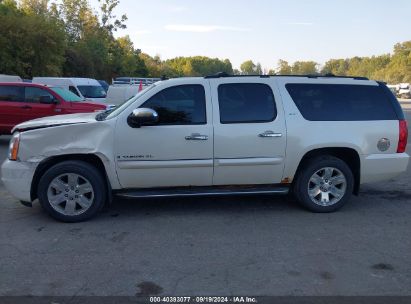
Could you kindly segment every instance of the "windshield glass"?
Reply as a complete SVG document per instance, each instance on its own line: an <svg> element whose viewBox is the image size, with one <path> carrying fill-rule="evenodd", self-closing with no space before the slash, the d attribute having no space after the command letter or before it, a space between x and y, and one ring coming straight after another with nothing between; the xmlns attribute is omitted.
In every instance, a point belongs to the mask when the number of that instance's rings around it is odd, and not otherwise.
<svg viewBox="0 0 411 304"><path fill-rule="evenodd" d="M52 87L53 88L49 88L60 96L66 101L73 102L80 102L84 100L78 96L70 91L64 88Z"/></svg>
<svg viewBox="0 0 411 304"><path fill-rule="evenodd" d="M82 95L87 98L104 98L106 97L106 93L102 86L98 86L82 85L77 86L77 87Z"/></svg>
<svg viewBox="0 0 411 304"><path fill-rule="evenodd" d="M136 95L125 101L121 104L114 108L110 109L98 114L96 117L96 120L104 120L113 118L117 116L131 104L137 99L152 89L157 85L153 84L140 92Z"/></svg>

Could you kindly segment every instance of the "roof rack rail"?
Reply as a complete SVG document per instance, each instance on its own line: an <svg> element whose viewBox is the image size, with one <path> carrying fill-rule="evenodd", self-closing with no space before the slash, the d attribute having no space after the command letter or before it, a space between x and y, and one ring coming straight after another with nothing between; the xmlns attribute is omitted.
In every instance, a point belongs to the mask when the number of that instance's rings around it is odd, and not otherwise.
<svg viewBox="0 0 411 304"><path fill-rule="evenodd" d="M205 76L204 78L207 79L231 77L258 77L262 78L277 77L294 77L315 78L342 78L360 80L370 80L366 77L354 76L337 76L333 74L329 73L328 73L324 75L311 74L303 75L275 75L277 74L261 75L257 74L253 75L231 75L225 72L221 72L214 74Z"/></svg>

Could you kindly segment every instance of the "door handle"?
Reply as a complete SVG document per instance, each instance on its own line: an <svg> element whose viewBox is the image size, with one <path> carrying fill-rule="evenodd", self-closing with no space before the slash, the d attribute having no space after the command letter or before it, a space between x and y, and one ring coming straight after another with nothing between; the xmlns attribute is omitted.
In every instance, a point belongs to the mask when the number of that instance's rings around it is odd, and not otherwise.
<svg viewBox="0 0 411 304"><path fill-rule="evenodd" d="M24 109L32 109L32 107L27 105L23 105L25 106L22 106L19 108Z"/></svg>
<svg viewBox="0 0 411 304"><path fill-rule="evenodd" d="M263 138L268 137L273 138L273 137L277 138L282 137L282 133L276 133L272 131L266 131L257 135L260 137L265 137Z"/></svg>
<svg viewBox="0 0 411 304"><path fill-rule="evenodd" d="M208 136L206 135L202 135L198 133L194 133L190 135L185 137L186 140L208 140Z"/></svg>

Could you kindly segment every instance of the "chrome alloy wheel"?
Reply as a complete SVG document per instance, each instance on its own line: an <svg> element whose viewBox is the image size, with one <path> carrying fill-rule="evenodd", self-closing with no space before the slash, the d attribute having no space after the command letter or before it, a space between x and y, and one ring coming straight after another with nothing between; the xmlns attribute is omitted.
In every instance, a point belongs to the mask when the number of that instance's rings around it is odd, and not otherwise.
<svg viewBox="0 0 411 304"><path fill-rule="evenodd" d="M94 191L90 182L83 176L73 173L65 173L54 178L48 188L47 195L48 201L51 207L58 212L64 215L73 216L81 214L87 211L92 205L94 198Z"/></svg>
<svg viewBox="0 0 411 304"><path fill-rule="evenodd" d="M322 206L330 206L335 204L339 202L345 194L347 186L347 181L344 175L339 169L331 167L322 168L314 173L309 180L308 185L308 194L311 200L316 204Z"/></svg>

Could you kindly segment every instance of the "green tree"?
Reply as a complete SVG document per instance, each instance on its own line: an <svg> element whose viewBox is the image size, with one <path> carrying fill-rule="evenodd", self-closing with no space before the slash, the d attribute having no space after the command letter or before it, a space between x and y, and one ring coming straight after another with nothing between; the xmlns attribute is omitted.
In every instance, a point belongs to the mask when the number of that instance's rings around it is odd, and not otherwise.
<svg viewBox="0 0 411 304"><path fill-rule="evenodd" d="M252 60L247 60L240 65L240 70L242 75L249 75L258 74L262 74L262 70L261 65L260 63L255 64Z"/></svg>
<svg viewBox="0 0 411 304"><path fill-rule="evenodd" d="M101 18L101 23L103 27L107 29L110 33L119 29L125 29L126 27L125 23L128 19L126 15L124 14L119 18L121 19L117 19L117 17L114 13L115 8L117 7L120 2L119 0L97 0L100 4Z"/></svg>
<svg viewBox="0 0 411 304"><path fill-rule="evenodd" d="M299 75L307 75L318 74L318 68L317 70L318 63L317 63L313 61L296 61L292 66L292 74Z"/></svg>
<svg viewBox="0 0 411 304"><path fill-rule="evenodd" d="M279 59L277 66L277 73L280 75L288 75L292 74L292 72L291 67L287 61Z"/></svg>
<svg viewBox="0 0 411 304"><path fill-rule="evenodd" d="M52 75L61 75L64 58L64 53L66 46L65 34L64 29L58 21L46 15L40 14L34 11L19 9L15 1L8 0L0 3L0 73L15 74L25 77Z"/></svg>
<svg viewBox="0 0 411 304"><path fill-rule="evenodd" d="M328 61L327 61L321 71L322 74L332 74L338 76L343 76L347 75L347 72L349 68L349 60L343 59L332 59Z"/></svg>

